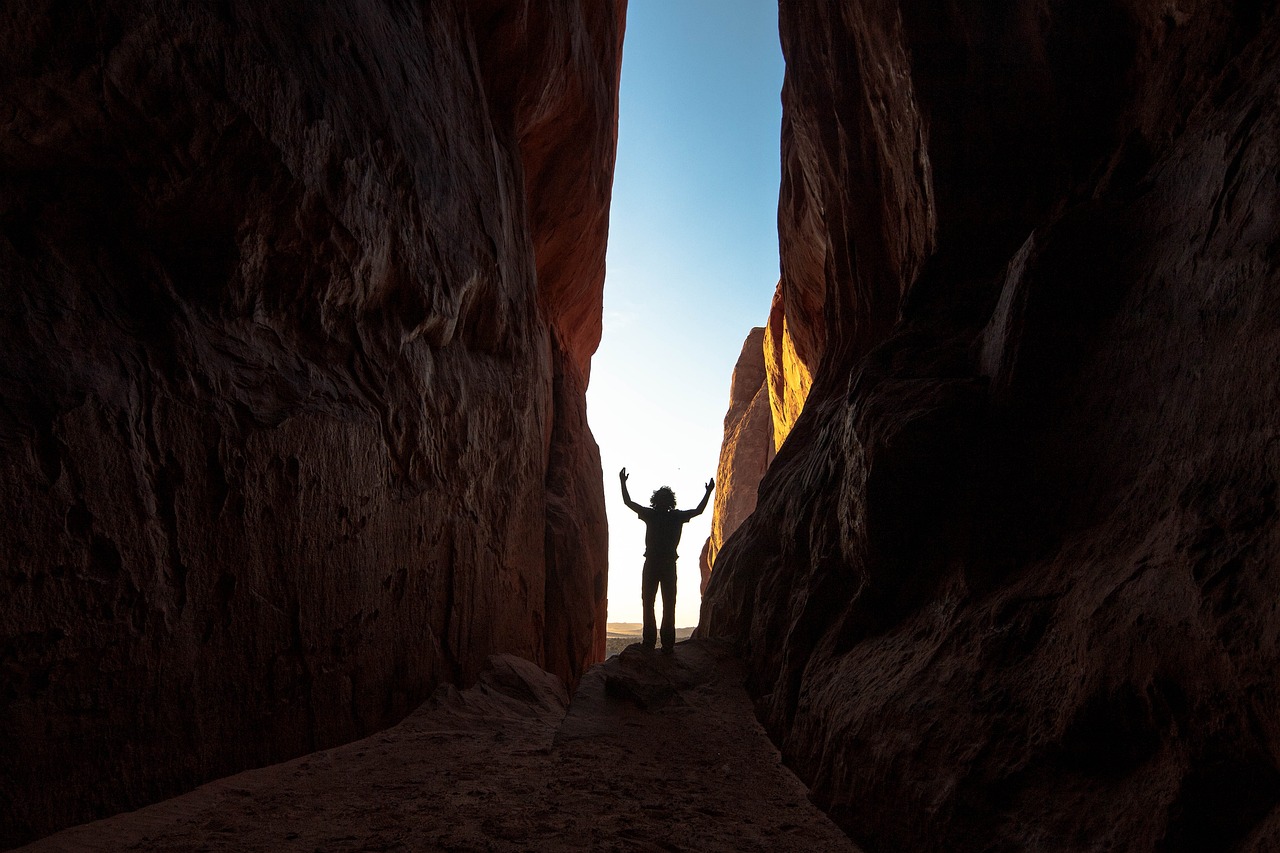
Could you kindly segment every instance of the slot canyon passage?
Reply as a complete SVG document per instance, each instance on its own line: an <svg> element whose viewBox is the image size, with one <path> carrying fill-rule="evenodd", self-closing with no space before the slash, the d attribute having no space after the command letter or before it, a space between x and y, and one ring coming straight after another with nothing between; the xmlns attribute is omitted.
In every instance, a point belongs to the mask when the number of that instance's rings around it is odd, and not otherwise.
<svg viewBox="0 0 1280 853"><path fill-rule="evenodd" d="M778 293L735 370L698 636L668 659L632 650L603 663L607 582L603 479L583 400L600 321L626 2L619 0L214 3L10 0L0 10L0 440L4 593L0 600L0 846L44 839L41 849L448 849L1280 850L1280 519L1280 15L1269 0L1041 0L1025 3L782 0L778 21L784 56Z"/></svg>

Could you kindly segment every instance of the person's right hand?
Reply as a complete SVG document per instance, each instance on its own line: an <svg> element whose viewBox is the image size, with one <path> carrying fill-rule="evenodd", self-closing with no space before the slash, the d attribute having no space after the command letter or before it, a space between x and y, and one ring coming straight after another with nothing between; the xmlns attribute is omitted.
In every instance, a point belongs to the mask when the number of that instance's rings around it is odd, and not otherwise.
<svg viewBox="0 0 1280 853"><path fill-rule="evenodd" d="M625 467L620 470L619 475L621 481L625 483L629 476L626 471Z"/></svg>

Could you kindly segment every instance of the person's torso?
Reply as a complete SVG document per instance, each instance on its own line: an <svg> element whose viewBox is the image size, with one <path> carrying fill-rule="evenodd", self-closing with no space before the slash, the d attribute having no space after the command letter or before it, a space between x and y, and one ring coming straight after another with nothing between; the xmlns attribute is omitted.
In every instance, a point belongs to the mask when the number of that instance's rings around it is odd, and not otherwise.
<svg viewBox="0 0 1280 853"><path fill-rule="evenodd" d="M651 511L646 520L646 557L662 559L666 558L675 559L677 555L677 547L680 540L684 523L688 520L686 513L678 510L662 511Z"/></svg>

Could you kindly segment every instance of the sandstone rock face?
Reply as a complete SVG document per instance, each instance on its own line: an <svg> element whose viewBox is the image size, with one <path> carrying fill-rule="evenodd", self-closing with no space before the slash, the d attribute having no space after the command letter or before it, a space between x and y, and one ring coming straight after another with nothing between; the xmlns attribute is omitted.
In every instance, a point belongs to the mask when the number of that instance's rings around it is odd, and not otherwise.
<svg viewBox="0 0 1280 853"><path fill-rule="evenodd" d="M767 327L752 329L745 343L732 377L729 408L725 420L725 430L716 477L717 489L710 534L700 554L701 592L705 593L716 556L728 538L755 509L759 485L778 448L786 439L802 411L812 384L811 368L801 357L788 327L781 280L773 300Z"/></svg>
<svg viewBox="0 0 1280 853"><path fill-rule="evenodd" d="M700 554L701 583L700 590L704 593L716 557L724 542L755 508L758 485L774 455L773 428L770 406L770 390L767 383L764 346L766 330L758 326L748 334L732 375L729 406L724 423L725 432L716 474L716 490L710 534Z"/></svg>
<svg viewBox="0 0 1280 853"><path fill-rule="evenodd" d="M786 322L802 356L820 352L806 406L763 480L757 509L721 549L704 602L702 629L740 642L763 718L817 799L866 850L1275 849L1280 843L1280 612L1280 515L1276 506L1280 471L1280 243L1280 25L1275 2L1153 3L1138 0L964 8L907 1L841 5L782 3L781 26L786 63L781 231Z"/></svg>
<svg viewBox="0 0 1280 853"><path fill-rule="evenodd" d="M606 533L598 455L583 414L589 359L598 342L624 0L520 2L188 4L161 0L75 4L21 0L0 11L0 499L0 573L0 845L173 793L208 778L350 739L396 721L441 682L470 682L491 653L512 653L543 665L571 683L604 651Z"/></svg>
<svg viewBox="0 0 1280 853"><path fill-rule="evenodd" d="M764 362L767 376L766 381L773 428L773 442L775 449L782 446L802 411L812 384L812 365L801 357L789 328L781 280L773 300L764 339ZM811 325L808 318L801 317L802 327Z"/></svg>

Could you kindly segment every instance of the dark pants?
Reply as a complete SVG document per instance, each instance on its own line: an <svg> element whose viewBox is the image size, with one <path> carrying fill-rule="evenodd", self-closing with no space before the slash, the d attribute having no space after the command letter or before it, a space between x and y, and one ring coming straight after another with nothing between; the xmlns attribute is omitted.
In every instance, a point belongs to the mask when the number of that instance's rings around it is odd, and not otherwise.
<svg viewBox="0 0 1280 853"><path fill-rule="evenodd" d="M646 559L642 575L643 632L642 639L647 647L654 647L657 632L655 613L655 598L659 585L662 589L663 615L661 630L661 639L663 648L673 648L675 641L675 609L677 575L675 560Z"/></svg>

